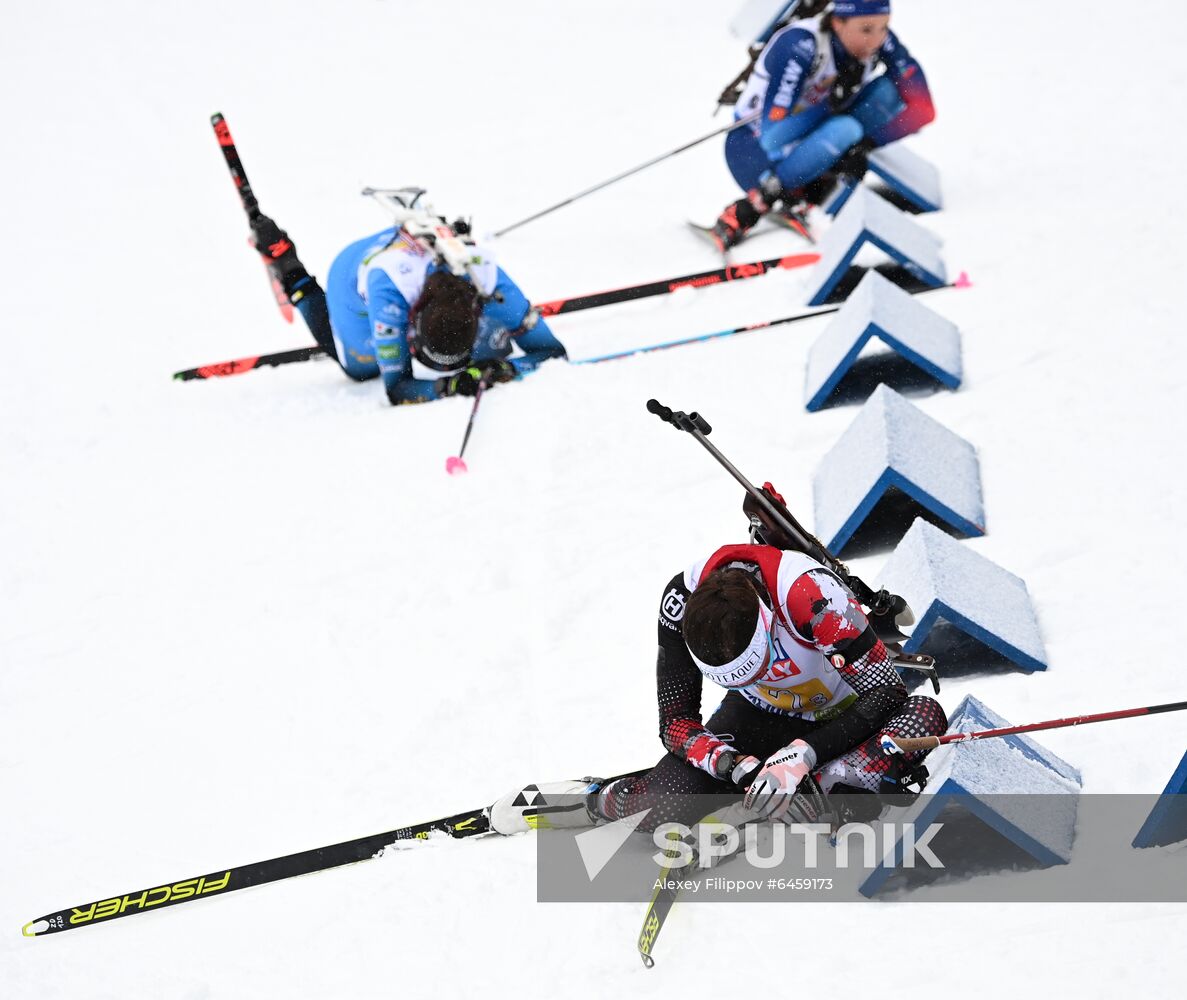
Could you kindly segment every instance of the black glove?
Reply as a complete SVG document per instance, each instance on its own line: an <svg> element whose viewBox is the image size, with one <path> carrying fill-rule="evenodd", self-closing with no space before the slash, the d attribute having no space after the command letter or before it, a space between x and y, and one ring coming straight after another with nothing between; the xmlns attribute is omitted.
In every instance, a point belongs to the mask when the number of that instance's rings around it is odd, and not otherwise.
<svg viewBox="0 0 1187 1000"><path fill-rule="evenodd" d="M847 150L836 163L832 170L839 174L844 174L856 182L862 179L868 169L868 154L877 147L875 142L867 137L856 143Z"/></svg>
<svg viewBox="0 0 1187 1000"><path fill-rule="evenodd" d="M444 377L436 381L436 388L439 395L446 397L457 395L470 397L476 395L480 382L488 386L509 381L515 378L516 370L511 363L501 359L493 359L474 364L451 376Z"/></svg>
<svg viewBox="0 0 1187 1000"><path fill-rule="evenodd" d="M250 224L253 236L253 243L258 252L268 260L278 261L290 254L296 259L295 248L288 236L271 218L261 213L251 220Z"/></svg>
<svg viewBox="0 0 1187 1000"><path fill-rule="evenodd" d="M864 63L854 58L849 58L841 61L829 95L829 106L831 111L835 113L843 109L848 103L862 88L866 67Z"/></svg>

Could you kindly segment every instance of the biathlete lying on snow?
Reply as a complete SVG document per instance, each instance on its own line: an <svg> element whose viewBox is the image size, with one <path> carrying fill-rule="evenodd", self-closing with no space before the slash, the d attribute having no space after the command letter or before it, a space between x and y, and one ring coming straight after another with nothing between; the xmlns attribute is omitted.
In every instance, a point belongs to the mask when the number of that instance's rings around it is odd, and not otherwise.
<svg viewBox="0 0 1187 1000"><path fill-rule="evenodd" d="M735 106L735 119L762 112L754 122L729 132L724 150L728 167L746 196L726 208L713 227L713 238L722 252L740 242L759 219L774 208L795 228L806 234L805 212L825 199L841 173L857 180L865 173L869 151L918 131L935 118L932 98L921 67L889 28L891 0L836 0L830 13L792 22L775 33L761 52Z"/></svg>
<svg viewBox="0 0 1187 1000"><path fill-rule="evenodd" d="M857 599L839 577L806 554L762 544L726 545L669 581L660 604L657 678L660 737L668 753L647 773L606 782L596 779L539 786L531 796L511 792L491 807L492 827L507 834L539 826L579 826L622 818L651 809L640 828L649 831L668 821L692 825L706 812L695 796L745 791L745 807L762 816L796 823L813 817L812 803L827 795L854 819L876 816L882 805L872 793L897 792L925 783L924 753L888 754L881 749L880 736L915 737L944 734L948 722L939 703L927 696L909 696L889 653ZM701 690L704 677L728 691L706 725L701 719ZM584 809L565 808L549 814L549 795L584 795Z"/></svg>
<svg viewBox="0 0 1187 1000"><path fill-rule="evenodd" d="M497 266L490 252L469 240L469 226L460 220L449 227L442 218L420 210L406 213L397 224L347 246L332 262L325 291L303 266L289 237L271 218L260 214L251 224L255 246L320 345L350 378L361 381L380 377L391 404L420 403L455 395L474 395L480 383L490 386L530 373L547 359L565 357L565 350L513 280Z"/></svg>

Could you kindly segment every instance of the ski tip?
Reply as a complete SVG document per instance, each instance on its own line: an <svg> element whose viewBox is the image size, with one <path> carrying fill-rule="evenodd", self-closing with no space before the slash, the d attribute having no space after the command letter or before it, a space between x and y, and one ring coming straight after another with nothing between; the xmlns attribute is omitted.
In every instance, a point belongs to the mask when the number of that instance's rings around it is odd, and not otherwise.
<svg viewBox="0 0 1187 1000"><path fill-rule="evenodd" d="M49 929L49 923L43 917L29 922L22 927L22 935L28 937L32 937L40 935Z"/></svg>
<svg viewBox="0 0 1187 1000"><path fill-rule="evenodd" d="M466 464L460 456L451 456L446 461L446 472L452 476L466 473L468 469Z"/></svg>
<svg viewBox="0 0 1187 1000"><path fill-rule="evenodd" d="M972 287L973 283L970 278L967 272L962 270L953 284L953 287L958 288L967 288Z"/></svg>

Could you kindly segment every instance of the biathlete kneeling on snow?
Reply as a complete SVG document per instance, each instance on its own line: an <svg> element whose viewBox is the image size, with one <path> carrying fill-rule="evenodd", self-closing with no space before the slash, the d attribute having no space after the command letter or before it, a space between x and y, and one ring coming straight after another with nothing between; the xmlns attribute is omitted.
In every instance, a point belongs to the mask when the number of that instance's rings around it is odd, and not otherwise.
<svg viewBox="0 0 1187 1000"><path fill-rule="evenodd" d="M391 404L421 403L455 395L474 396L480 383L488 387L530 373L548 359L565 357L565 349L511 278L495 263L492 255L469 240L469 226L460 219L451 226L442 218L421 209L407 213L397 224L349 245L332 261L325 291L303 266L289 237L271 218L260 214L252 223L255 246L320 345L350 378L361 381L380 377Z"/></svg>
<svg viewBox="0 0 1187 1000"><path fill-rule="evenodd" d="M725 146L726 164L746 196L726 208L713 227L713 238L723 252L741 241L758 220L774 208L795 228L806 235L806 211L825 199L842 173L857 181L866 172L868 152L920 130L935 118L932 98L921 67L889 28L890 0L835 0L831 12L792 22L775 33L761 52L735 106L735 120L761 111L757 119L728 133Z"/></svg>
<svg viewBox="0 0 1187 1000"><path fill-rule="evenodd" d="M916 737L944 734L948 721L939 703L928 696L909 696L890 655L855 596L836 574L806 554L762 544L725 545L667 583L660 605L657 687L661 739L668 753L649 772L604 783L595 779L539 787L534 797L512 792L491 807L492 827L506 834L542 825L575 826L618 819L650 809L639 829L651 830L668 821L692 825L703 817L695 796L745 791L745 806L761 816L795 822L810 818L821 793L856 819L877 815L882 805L872 792L902 792L927 780L921 765L926 753L885 754L881 736ZM701 688L704 677L728 691L706 725L701 719ZM548 811L548 793L585 796L583 810Z"/></svg>

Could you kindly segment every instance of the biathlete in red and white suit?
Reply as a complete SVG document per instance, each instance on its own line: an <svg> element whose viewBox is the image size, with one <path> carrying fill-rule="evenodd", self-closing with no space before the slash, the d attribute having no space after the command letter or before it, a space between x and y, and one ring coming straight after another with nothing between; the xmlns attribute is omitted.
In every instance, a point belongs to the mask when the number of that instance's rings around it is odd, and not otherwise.
<svg viewBox="0 0 1187 1000"><path fill-rule="evenodd" d="M805 554L761 545L729 545L669 581L660 604L657 679L660 737L668 753L643 776L620 779L599 789L593 804L600 818L615 819L651 809L643 827L651 829L664 822L693 822L701 817L690 795L748 789L746 805L770 817L784 816L801 781L811 773L824 793L900 791L900 778L916 766L922 754L886 756L878 745L881 734L908 737L943 734L948 724L942 707L928 696L910 696L857 599L835 574ZM728 691L706 724L701 715L702 682L705 677Z"/></svg>

